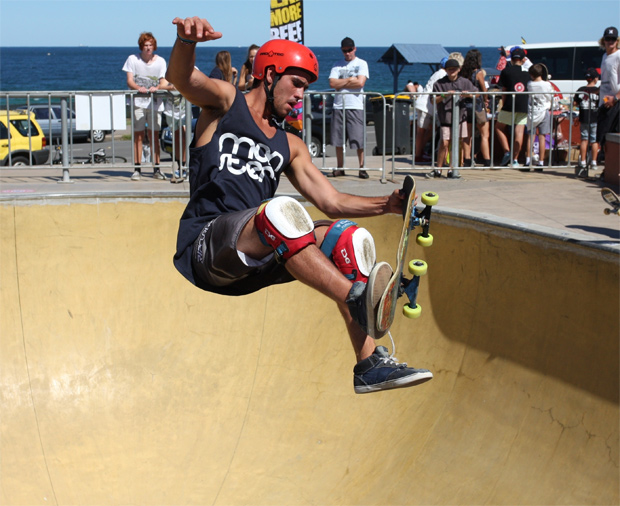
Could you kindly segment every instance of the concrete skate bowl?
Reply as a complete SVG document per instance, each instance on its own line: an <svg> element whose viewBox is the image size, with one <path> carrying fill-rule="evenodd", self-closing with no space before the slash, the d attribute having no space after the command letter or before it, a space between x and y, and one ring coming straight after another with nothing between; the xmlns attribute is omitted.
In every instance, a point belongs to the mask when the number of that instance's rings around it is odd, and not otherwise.
<svg viewBox="0 0 620 506"><path fill-rule="evenodd" d="M399 315L392 330L399 359L433 370L435 379L418 387L358 396L352 392L353 354L335 304L299 283L273 287L243 298L228 298L200 292L177 274L171 262L182 202L173 200L78 200L68 201L10 201L1 207L1 501L4 505L193 505L607 504L618 504L619 298L618 254L436 213L433 229L435 243L429 250L410 245L410 256L426 259L430 268L420 288L421 319L409 320ZM397 215L361 221L375 235L379 258L392 261L401 223Z"/></svg>

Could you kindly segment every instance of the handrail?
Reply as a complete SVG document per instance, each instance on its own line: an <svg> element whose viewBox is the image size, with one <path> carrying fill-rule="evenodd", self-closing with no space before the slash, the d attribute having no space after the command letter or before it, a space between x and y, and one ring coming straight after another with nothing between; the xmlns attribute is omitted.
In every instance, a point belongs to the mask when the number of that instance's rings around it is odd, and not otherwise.
<svg viewBox="0 0 620 506"><path fill-rule="evenodd" d="M150 122L150 135L155 135L154 123L155 115L163 111L154 109L159 102L177 96L178 92L162 91L142 95L135 90L100 90L94 91L36 91L0 92L0 114L5 115L8 122L9 110L43 104L51 110L57 103L63 107L62 129L59 135L53 132L51 124L40 124L52 144L58 139L62 144L62 161L50 156L46 164L51 166L56 162L60 162L63 172L63 182L70 182L68 170L76 165L74 157L74 128L70 128L75 120L71 112L76 112L76 97L88 96L88 115L91 134L104 115L112 128L112 157L116 156L118 149L118 140L114 134L123 129L113 127L121 121L125 127L130 129L133 143L133 107L127 106L136 98L148 96L160 99L151 101ZM420 168L420 162L416 162L415 152L419 150L419 139L414 128L411 136L410 127L416 127L419 101L428 100L431 106L436 106L437 92L400 92L397 96L368 91L360 93L364 98L364 112L368 115L367 106L372 103L372 112L375 117L375 131L377 146L374 156L380 156L380 167L376 159L371 168L366 163L369 156L367 142L364 146L364 170L380 172L381 181L385 181L388 176L388 160L391 164L391 178L395 175L397 155L401 155L400 163L404 160L411 170ZM575 165L570 154L562 161L559 156L560 151L566 149L564 144L558 145L560 124L568 118L568 140L573 138L573 119L576 114L573 105L574 93L564 93L564 99L558 102L557 91L546 93L552 96L552 130L553 134L546 167L569 168ZM324 106L322 111L312 110L312 95L320 95L325 104L328 98L347 93L331 90L308 90L305 94L304 120L319 121L322 134L322 160L318 165L321 170L334 170L327 158L327 147L330 141L327 137L330 110ZM474 101L478 97L488 97L490 111L487 115L489 124L489 147L491 162L490 168L499 168L494 163L497 147L496 129L498 104L504 96L532 95L541 93L525 91L518 93L492 90L470 94ZM451 152L454 168L472 170L487 169L473 164L465 168L461 162L457 144L453 143ZM432 114L431 146L437 146L439 126L436 114ZM476 134L476 115L472 113L472 150L475 154L480 147ZM346 127L345 123L342 142L345 170L359 170L359 166L347 167ZM95 97L111 97L106 111L94 108ZM188 131L191 127L191 106L185 103L186 113L178 112L178 118L186 117L184 125ZM114 97L126 102L124 118L119 118L113 102ZM307 126L301 133L303 139L309 146L312 138L312 128ZM516 158L514 138L510 136L510 159ZM186 135L183 147L188 158L191 135ZM436 166L436 153L434 149L430 153L431 166ZM524 154L532 160L535 146L530 142L530 151ZM177 143L173 140L173 160L177 155ZM452 129L459 128L456 122L458 115L454 113ZM459 102L464 97L462 92L456 92L455 96ZM8 164L12 162L10 137ZM368 137L369 128L364 123L364 136ZM29 147L32 152L32 135L29 131ZM406 146L399 145L405 137L407 141ZM95 150L91 135L91 153ZM174 118L175 105L170 101ZM515 118L514 101L511 116ZM34 163L31 152L29 162Z"/></svg>

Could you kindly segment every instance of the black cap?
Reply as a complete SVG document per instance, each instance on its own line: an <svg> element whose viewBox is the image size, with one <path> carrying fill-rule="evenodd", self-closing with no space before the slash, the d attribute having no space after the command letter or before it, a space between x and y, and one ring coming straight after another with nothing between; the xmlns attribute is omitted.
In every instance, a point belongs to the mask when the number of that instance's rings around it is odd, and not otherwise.
<svg viewBox="0 0 620 506"><path fill-rule="evenodd" d="M516 47L512 49L510 55L512 60L513 59L524 59L525 57L525 52L522 48L518 47Z"/></svg>
<svg viewBox="0 0 620 506"><path fill-rule="evenodd" d="M341 48L353 48L355 47L355 43L352 38L348 37L345 37L341 42Z"/></svg>
<svg viewBox="0 0 620 506"><path fill-rule="evenodd" d="M587 79L591 79L600 78L600 75L597 69L595 68L588 68L585 73L585 78Z"/></svg>
<svg viewBox="0 0 620 506"><path fill-rule="evenodd" d="M618 29L615 27L612 26L605 29L603 37L611 37L618 38Z"/></svg>
<svg viewBox="0 0 620 506"><path fill-rule="evenodd" d="M448 59L445 64L444 68L446 69L451 68L460 68L460 66L459 62L455 59Z"/></svg>

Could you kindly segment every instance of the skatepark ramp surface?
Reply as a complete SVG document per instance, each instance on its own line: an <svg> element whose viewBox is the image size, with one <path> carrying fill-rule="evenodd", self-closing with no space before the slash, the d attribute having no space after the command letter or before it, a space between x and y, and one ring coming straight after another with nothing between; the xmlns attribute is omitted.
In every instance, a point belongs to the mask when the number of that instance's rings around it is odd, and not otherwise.
<svg viewBox="0 0 620 506"><path fill-rule="evenodd" d="M0 381L1 437L0 500L3 505L321 505L482 504L522 505L617 504L619 500L619 269L618 254L442 214L440 205L433 224L434 246L423 250L412 242L408 257L427 260L430 269L420 286L421 318L411 321L398 314L392 330L399 360L434 371L434 380L417 387L355 396L352 373L355 358L335 304L297 282L237 298L218 296L195 289L175 271L172 261L182 200L146 199L13 201L0 206L1 259ZM359 221L374 234L380 260L393 262L402 220L396 215Z"/></svg>

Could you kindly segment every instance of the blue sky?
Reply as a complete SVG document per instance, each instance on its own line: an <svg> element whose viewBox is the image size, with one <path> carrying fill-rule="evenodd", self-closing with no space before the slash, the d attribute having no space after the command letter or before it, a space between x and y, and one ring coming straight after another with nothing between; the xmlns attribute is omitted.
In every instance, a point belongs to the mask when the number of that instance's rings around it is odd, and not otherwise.
<svg viewBox="0 0 620 506"><path fill-rule="evenodd" d="M620 2L614 0L405 0L304 0L305 43L310 46L337 46L344 36L352 36L358 46L388 46L394 43L437 43L446 46L495 46L519 43L522 35L528 43L593 40L598 40L606 26L620 26ZM197 15L207 19L225 36L213 45L246 47L253 43L261 44L269 38L269 0L260 0L0 0L0 47L15 46L135 46L140 31L154 32L160 46L172 46L176 32L171 23L172 18Z"/></svg>

